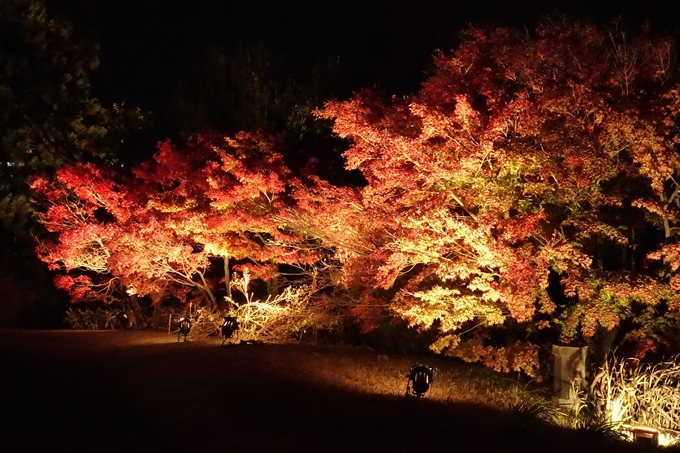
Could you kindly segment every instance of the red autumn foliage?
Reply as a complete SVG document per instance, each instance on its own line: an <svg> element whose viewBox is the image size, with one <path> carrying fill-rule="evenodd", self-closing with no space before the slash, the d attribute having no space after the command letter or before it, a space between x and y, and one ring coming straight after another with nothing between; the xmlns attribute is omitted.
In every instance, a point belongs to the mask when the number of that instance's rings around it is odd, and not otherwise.
<svg viewBox="0 0 680 453"><path fill-rule="evenodd" d="M308 249L290 246L291 242L302 242L302 238L285 232L274 215L286 205L286 184L291 174L282 163L281 156L273 151L272 142L256 135L240 134L234 138L216 137L200 137L180 149L169 143L162 143L154 160L131 170L133 175L121 176L110 170L88 164L60 169L53 181L42 178L34 180L32 186L36 193L48 206L42 219L49 230L58 234L58 242L41 244L39 251L44 260L69 272L85 271L97 274L97 279L89 285L66 285L62 276L60 288L69 289L74 299L101 297L117 286L135 294L185 296L188 289L197 289L209 300L219 305L207 276L213 256L279 263L308 263L316 260L316 255Z"/></svg>
<svg viewBox="0 0 680 453"><path fill-rule="evenodd" d="M615 29L605 30L589 25L549 22L529 34L506 29L467 29L462 44L450 54L438 53L433 74L413 97L386 99L373 91L362 91L348 101L330 101L316 115L333 121L335 133L350 143L345 155L347 168L360 170L368 184L360 188L336 187L312 175L305 181L296 180L285 166L275 140L254 134L198 138L180 148L163 142L155 158L125 176L91 165L65 167L52 179L36 179L32 188L47 205L42 219L59 240L40 246L42 259L69 272L58 284L80 298L118 284L141 295L197 289L215 303L208 272L215 257L249 260L267 278L276 264L343 268L336 282L364 299L352 312L370 327L376 307L387 304L393 313L421 328L439 327L441 335L432 349L484 362L502 371L536 373L538 348L509 335L502 347L493 349L487 330L511 324L534 333L557 328L563 341L591 338L617 327L623 318L644 325L628 338L651 338L669 316L648 317L646 307L666 306L672 314L680 311L680 253L675 242L680 211L677 113L680 109L680 90L672 66L673 42L644 32L634 37ZM556 301L550 285L564 293ZM465 330L479 327L472 338ZM646 254L647 269L639 266Z"/></svg>
<svg viewBox="0 0 680 453"><path fill-rule="evenodd" d="M625 272L608 272L593 265L602 248L591 244L604 239L625 248L630 244L626 232L634 227L627 214L637 220L655 218L667 224L676 220L676 175L679 164L675 146L679 138L672 116L678 109L678 85L672 81L671 41L643 34L632 40L619 30L608 31L585 25L547 23L532 36L506 29L468 29L463 44L450 55L440 53L435 60L436 69L419 93L409 98L387 100L367 90L344 102L329 101L317 116L334 120L334 131L352 143L345 154L348 168L361 170L369 184L358 197L371 249L351 255L345 264L345 281L359 281L369 286L398 289L391 308L416 326L427 327L438 321L444 333L455 332L470 321L490 326L504 323L507 316L527 323L543 312L556 316L566 341L578 333L591 338L600 327L606 330L616 326L624 314L616 305L639 300L650 305L675 298L659 279L640 278L626 290L618 281L628 278ZM567 296L577 297L578 303L559 310L547 293L549 271L559 273ZM635 202L630 204L630 185L636 185Z"/></svg>

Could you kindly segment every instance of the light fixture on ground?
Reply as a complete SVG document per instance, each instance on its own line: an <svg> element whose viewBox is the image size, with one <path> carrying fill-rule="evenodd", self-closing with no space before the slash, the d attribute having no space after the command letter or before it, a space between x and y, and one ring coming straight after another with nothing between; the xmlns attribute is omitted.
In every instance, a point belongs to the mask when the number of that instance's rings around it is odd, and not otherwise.
<svg viewBox="0 0 680 453"><path fill-rule="evenodd" d="M426 365L419 365L417 364L412 366L411 370L407 376L407 386L405 396L414 396L419 399L422 398L429 389L433 381L433 369Z"/></svg>
<svg viewBox="0 0 680 453"><path fill-rule="evenodd" d="M192 324L190 319L187 317L183 317L179 319L178 324L179 329L178 332L178 342L180 341L180 337L184 336L184 340L185 342L187 337L190 332Z"/></svg>
<svg viewBox="0 0 680 453"><path fill-rule="evenodd" d="M237 318L229 316L225 316L223 322L221 326L221 333L223 338L222 345L224 344L227 339L231 338L235 331L239 330L239 324Z"/></svg>
<svg viewBox="0 0 680 453"><path fill-rule="evenodd" d="M631 429L633 435L633 439L635 443L639 443L657 446L659 445L659 430L653 428L638 426L636 426Z"/></svg>

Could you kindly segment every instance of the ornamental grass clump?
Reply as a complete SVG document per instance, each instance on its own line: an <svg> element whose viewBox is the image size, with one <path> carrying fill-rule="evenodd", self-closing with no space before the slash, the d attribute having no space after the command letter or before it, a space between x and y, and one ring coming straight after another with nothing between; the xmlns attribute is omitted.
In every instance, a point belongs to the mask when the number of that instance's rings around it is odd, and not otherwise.
<svg viewBox="0 0 680 453"><path fill-rule="evenodd" d="M575 407L578 422L585 427L589 424L596 424L607 426L632 440L634 429L640 427L652 428L659 431L659 445L674 445L680 443L680 364L680 357L676 356L666 361L655 364L643 364L637 359L630 358L621 360L614 358L605 364L595 376L588 390L580 393L579 404Z"/></svg>

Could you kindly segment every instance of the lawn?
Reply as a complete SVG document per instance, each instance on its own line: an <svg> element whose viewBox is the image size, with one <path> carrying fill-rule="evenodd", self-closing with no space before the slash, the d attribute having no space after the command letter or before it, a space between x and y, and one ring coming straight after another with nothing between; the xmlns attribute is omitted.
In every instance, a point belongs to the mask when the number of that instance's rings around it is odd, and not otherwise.
<svg viewBox="0 0 680 453"><path fill-rule="evenodd" d="M420 358L387 356L370 350L302 345L224 345L195 341L177 343L177 336L154 332L92 331L0 331L0 384L4 394L1 401L0 451L5 452L388 452L438 451L464 452L638 452L642 447L606 440L565 429L539 424L508 408L536 397L535 393L480 368L428 357L427 362L436 369L434 386L424 401L404 397L407 370Z"/></svg>

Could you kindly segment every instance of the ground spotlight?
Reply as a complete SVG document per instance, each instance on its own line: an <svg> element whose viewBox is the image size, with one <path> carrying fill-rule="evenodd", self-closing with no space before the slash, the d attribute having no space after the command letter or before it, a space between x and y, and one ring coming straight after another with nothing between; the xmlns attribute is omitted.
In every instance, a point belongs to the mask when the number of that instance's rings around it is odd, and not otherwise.
<svg viewBox="0 0 680 453"><path fill-rule="evenodd" d="M659 446L659 432L657 429L645 427L634 427L632 430L634 442L639 443L650 445Z"/></svg>
<svg viewBox="0 0 680 453"><path fill-rule="evenodd" d="M224 344L226 340L230 338L239 328L239 324L237 318L229 316L225 316L223 322L221 326L221 333L223 338L222 345Z"/></svg>
<svg viewBox="0 0 680 453"><path fill-rule="evenodd" d="M178 342L180 341L180 337L184 336L184 341L186 341L187 336L190 332L192 325L191 320L187 317L183 317L179 319L178 324L179 329L178 332Z"/></svg>
<svg viewBox="0 0 680 453"><path fill-rule="evenodd" d="M426 365L421 365L415 364L411 369L407 377L407 386L405 396L414 396L419 399L421 399L429 389L433 381L433 369Z"/></svg>

